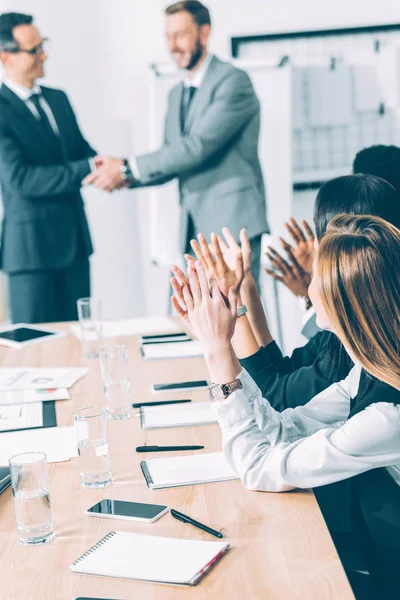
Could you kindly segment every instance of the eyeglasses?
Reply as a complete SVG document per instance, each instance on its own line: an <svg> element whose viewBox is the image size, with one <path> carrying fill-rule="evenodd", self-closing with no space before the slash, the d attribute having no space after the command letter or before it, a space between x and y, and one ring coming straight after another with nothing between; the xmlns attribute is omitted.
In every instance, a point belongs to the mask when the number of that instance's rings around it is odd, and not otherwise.
<svg viewBox="0 0 400 600"><path fill-rule="evenodd" d="M30 49L25 49L17 48L10 50L7 51L10 53L25 53L29 54L33 56L37 56L41 54L45 49L49 41L49 38L44 38L41 43L34 47Z"/></svg>

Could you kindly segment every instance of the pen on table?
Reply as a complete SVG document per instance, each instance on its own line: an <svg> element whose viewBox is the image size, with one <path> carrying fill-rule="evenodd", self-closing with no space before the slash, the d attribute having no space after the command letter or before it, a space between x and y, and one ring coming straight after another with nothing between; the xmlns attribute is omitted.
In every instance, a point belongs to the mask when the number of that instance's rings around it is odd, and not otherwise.
<svg viewBox="0 0 400 600"><path fill-rule="evenodd" d="M136 403L132 404L133 409L134 408L138 408L150 406L157 406L173 404L189 403L192 400L188 399L181 399L177 400L172 400L160 401L148 402Z"/></svg>
<svg viewBox="0 0 400 600"><path fill-rule="evenodd" d="M170 510L172 516L178 520L182 521L182 522L190 524L206 532L219 538L223 537L222 533L212 529L205 525L173 509Z"/></svg>
<svg viewBox="0 0 400 600"><path fill-rule="evenodd" d="M193 450L197 450L204 449L204 446L196 445L190 446L138 446L136 449L137 452L155 452L170 451Z"/></svg>

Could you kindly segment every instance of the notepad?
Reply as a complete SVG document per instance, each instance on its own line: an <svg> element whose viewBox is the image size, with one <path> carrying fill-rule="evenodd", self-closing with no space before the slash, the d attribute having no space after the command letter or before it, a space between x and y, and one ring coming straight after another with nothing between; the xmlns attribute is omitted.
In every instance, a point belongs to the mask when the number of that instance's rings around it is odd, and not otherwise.
<svg viewBox="0 0 400 600"><path fill-rule="evenodd" d="M234 480L239 478L237 474L226 460L223 452L219 452L167 458L162 458L143 461L140 464L142 471L147 483L148 487L152 489L159 489L182 486L223 481Z"/></svg>
<svg viewBox="0 0 400 600"><path fill-rule="evenodd" d="M155 317L147 317L103 322L103 335L105 338L112 337L121 337L145 334L160 334L174 332L179 330L179 326L170 318L161 316ZM79 339L81 339L81 328L79 324L73 324L70 327L72 333Z"/></svg>
<svg viewBox="0 0 400 600"><path fill-rule="evenodd" d="M191 340L193 341L183 343L179 342L156 344L147 344L141 347L141 351L142 355L145 360L154 360L186 358L198 357L203 356L203 350L200 342L196 340Z"/></svg>
<svg viewBox="0 0 400 600"><path fill-rule="evenodd" d="M212 424L217 422L215 415L211 409L211 402L198 402L190 404L178 405L157 406L149 407L141 407L140 411L141 421L141 425L143 429L151 429L190 426Z"/></svg>
<svg viewBox="0 0 400 600"><path fill-rule="evenodd" d="M112 531L71 565L71 570L76 573L114 577L158 583L193 586L197 584L222 557L229 548L229 544L225 542L201 541L154 536L122 531Z"/></svg>
<svg viewBox="0 0 400 600"><path fill-rule="evenodd" d="M61 462L66 461L77 455L76 433L73 426L67 427L52 427L5 433L1 433L0 444L0 465L8 465L9 459L12 455L28 452L44 452L47 456L47 462Z"/></svg>

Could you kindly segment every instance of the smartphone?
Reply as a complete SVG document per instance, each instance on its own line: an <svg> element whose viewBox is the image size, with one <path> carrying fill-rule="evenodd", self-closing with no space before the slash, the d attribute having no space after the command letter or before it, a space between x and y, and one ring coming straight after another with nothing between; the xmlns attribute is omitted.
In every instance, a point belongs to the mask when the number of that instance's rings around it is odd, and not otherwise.
<svg viewBox="0 0 400 600"><path fill-rule="evenodd" d="M153 384L152 388L153 392L183 391L192 390L196 390L208 388L208 382L205 380L200 380L198 381L194 381L182 382L163 384Z"/></svg>
<svg viewBox="0 0 400 600"><path fill-rule="evenodd" d="M153 523L168 511L168 507L164 505L159 505L144 503L140 503L107 499L103 499L85 511L85 515L121 519L149 523Z"/></svg>

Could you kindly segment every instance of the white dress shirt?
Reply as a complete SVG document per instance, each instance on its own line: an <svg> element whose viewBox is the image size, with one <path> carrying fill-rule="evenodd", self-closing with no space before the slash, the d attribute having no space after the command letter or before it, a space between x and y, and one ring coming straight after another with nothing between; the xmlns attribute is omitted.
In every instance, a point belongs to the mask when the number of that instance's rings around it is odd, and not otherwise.
<svg viewBox="0 0 400 600"><path fill-rule="evenodd" d="M22 100L33 114L37 120L40 120L40 116L34 104L28 99L33 95L39 95L39 102L49 120L51 126L55 135L59 136L59 130L55 118L49 105L43 95L40 86L34 84L33 88L30 89L6 77L3 82L4 84Z"/></svg>
<svg viewBox="0 0 400 600"><path fill-rule="evenodd" d="M199 88L203 80L208 68L212 58L213 54L208 54L200 66L191 77L187 70L184 70L185 76L183 82L184 87L192 87ZM140 180L140 174L135 157L129 157L129 165L131 169L133 175L135 179Z"/></svg>
<svg viewBox="0 0 400 600"><path fill-rule="evenodd" d="M351 398L357 395L361 371L360 365L355 365L345 380L332 385L317 395L307 405L287 409L280 413L272 408L248 373L244 369L239 376L244 388L232 393L226 400L215 402L213 407L223 433L223 449L228 462L234 467L245 486L249 489L276 492L286 491L295 488L311 488L343 480L377 467L386 467L393 478L400 486L400 406L389 403L375 403L348 419Z"/></svg>

